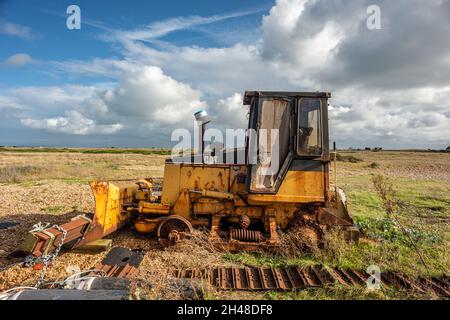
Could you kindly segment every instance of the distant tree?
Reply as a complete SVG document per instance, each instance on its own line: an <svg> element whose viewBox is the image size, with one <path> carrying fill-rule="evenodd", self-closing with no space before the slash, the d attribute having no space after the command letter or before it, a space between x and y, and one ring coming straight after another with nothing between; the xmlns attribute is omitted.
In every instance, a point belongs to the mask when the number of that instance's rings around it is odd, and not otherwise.
<svg viewBox="0 0 450 320"><path fill-rule="evenodd" d="M450 152L450 147L449 145L446 149L447 152Z"/></svg>

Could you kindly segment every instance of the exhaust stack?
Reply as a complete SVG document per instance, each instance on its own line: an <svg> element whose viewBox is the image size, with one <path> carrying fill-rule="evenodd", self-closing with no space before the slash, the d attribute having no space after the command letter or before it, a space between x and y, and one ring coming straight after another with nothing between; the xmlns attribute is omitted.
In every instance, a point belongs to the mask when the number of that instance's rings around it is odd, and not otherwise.
<svg viewBox="0 0 450 320"><path fill-rule="evenodd" d="M209 117L206 111L207 110L202 109L194 113L195 121L196 121L198 126L199 126L199 146L200 148L198 154L199 155L201 159L201 163L204 163L204 155L203 157L204 149L204 134L206 130L206 126L210 121Z"/></svg>

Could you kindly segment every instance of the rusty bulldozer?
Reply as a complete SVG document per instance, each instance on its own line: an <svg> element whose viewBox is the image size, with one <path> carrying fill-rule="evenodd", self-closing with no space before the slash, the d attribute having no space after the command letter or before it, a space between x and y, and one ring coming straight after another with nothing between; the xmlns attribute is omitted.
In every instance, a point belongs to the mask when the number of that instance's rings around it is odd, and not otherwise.
<svg viewBox="0 0 450 320"><path fill-rule="evenodd" d="M90 184L95 198L95 213L91 215L80 215L62 226L30 231L21 249L37 257L48 254L57 248L62 241L65 248L77 248L110 234L131 223L138 232L156 236L162 245L171 245L183 240L196 228L203 227L209 229L209 239L215 246L232 251L277 248L281 243L278 230L293 229L299 235L314 241L320 241L323 234L333 228L339 229L347 239L358 240L359 233L347 211L345 197L342 191L330 182L330 167L334 164L330 156L328 129L328 100L331 94L324 92L252 92L245 92L244 105L249 106L249 124L247 133L251 131L255 135L247 134L245 149L222 150L220 157L227 160L206 163L202 148L201 154L176 157L166 160L162 190L157 190L153 179L140 179L136 181L118 182L95 181ZM278 139L277 152L261 150L259 140L271 140ZM208 121L205 111L195 114L202 134ZM274 163L278 164L275 170L269 170Z"/></svg>

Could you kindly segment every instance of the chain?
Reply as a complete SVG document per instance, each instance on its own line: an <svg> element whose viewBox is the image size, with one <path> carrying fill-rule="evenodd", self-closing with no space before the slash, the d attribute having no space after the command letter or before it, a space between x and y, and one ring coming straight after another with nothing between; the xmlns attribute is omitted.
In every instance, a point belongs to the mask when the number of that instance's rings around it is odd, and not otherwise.
<svg viewBox="0 0 450 320"><path fill-rule="evenodd" d="M44 230L50 226L50 223L44 223L40 222L38 223L33 225L31 230L28 232L39 232Z"/></svg>
<svg viewBox="0 0 450 320"><path fill-rule="evenodd" d="M55 260L64 244L65 239L67 235L67 231L58 225L53 225L52 228L56 229L62 233L61 240L52 254L44 254L40 257L27 256L24 261L24 266L28 267L32 266L37 263L43 263L43 268L40 275L39 279L34 288L39 288L43 284L49 262L53 265ZM40 223L33 226L33 231L41 231L47 228L48 224L44 225Z"/></svg>

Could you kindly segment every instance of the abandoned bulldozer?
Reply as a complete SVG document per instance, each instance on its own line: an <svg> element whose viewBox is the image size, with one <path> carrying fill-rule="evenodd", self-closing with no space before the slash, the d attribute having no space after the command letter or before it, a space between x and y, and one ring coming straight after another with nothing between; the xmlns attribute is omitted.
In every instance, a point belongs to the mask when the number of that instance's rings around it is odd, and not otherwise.
<svg viewBox="0 0 450 320"><path fill-rule="evenodd" d="M183 240L196 228L205 228L209 230L209 239L215 246L232 251L277 248L281 244L279 231L291 228L306 240L319 241L324 233L333 228L339 229L348 240L358 240L359 233L347 211L345 197L342 191L330 182L330 168L333 163L330 155L328 129L328 100L331 94L324 92L245 92L244 105L249 106L249 123L245 141L245 148L229 150L224 148L220 153L215 152L213 161L205 161L202 142L200 153L186 156L173 157L165 162L162 190L156 190L154 180L149 178L125 182L94 181L90 184L95 198L95 212L92 216L82 215L63 225L30 232L23 246L23 250L37 256L52 252L62 241L67 248L76 248L112 233L125 225L133 225L138 232L156 236L162 245L171 245ZM209 121L205 112L195 114L202 134Z"/></svg>

